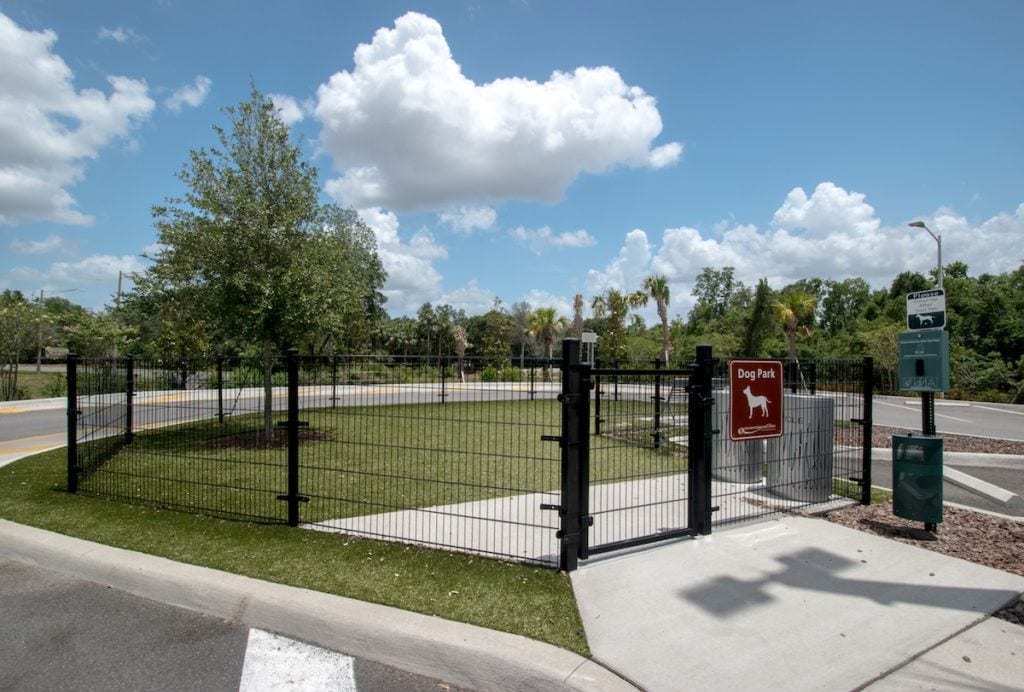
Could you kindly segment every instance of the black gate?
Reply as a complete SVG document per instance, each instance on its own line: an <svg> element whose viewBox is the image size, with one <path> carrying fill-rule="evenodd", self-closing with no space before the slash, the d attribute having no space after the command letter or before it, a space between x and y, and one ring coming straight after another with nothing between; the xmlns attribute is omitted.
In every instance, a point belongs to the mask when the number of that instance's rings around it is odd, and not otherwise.
<svg viewBox="0 0 1024 692"><path fill-rule="evenodd" d="M653 369L602 369L580 362L580 343L573 338L563 341L562 433L556 438L562 447L562 504L544 507L560 511L561 569L574 570L578 560L600 553L678 537L711 532L711 494L710 465L712 445L712 362L710 346L698 347L696 361L685 369L667 370L656 360Z"/></svg>

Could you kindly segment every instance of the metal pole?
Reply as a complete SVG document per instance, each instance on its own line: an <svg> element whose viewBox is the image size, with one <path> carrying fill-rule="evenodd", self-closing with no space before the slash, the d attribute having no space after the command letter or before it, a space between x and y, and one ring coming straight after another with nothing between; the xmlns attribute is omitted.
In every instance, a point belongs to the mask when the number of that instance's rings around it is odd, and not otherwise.
<svg viewBox="0 0 1024 692"><path fill-rule="evenodd" d="M134 380L134 356L129 355L126 360L126 383L125 387L126 401L125 429L124 440L125 444L131 444L134 438L133 427L133 403L135 383Z"/></svg>
<svg viewBox="0 0 1024 692"><path fill-rule="evenodd" d="M594 375L593 380L594 402L594 435L601 435L601 380L599 375ZM595 369L600 369L600 361L595 359Z"/></svg>
<svg viewBox="0 0 1024 692"><path fill-rule="evenodd" d="M935 421L934 392L927 391L922 393L921 397L922 401L922 434L934 436L936 434Z"/></svg>
<svg viewBox="0 0 1024 692"><path fill-rule="evenodd" d="M711 478L712 428L712 408L714 400L712 389L712 350L710 345L698 345L696 351L696 360L689 384L688 463L689 525L697 534L706 535L711 532Z"/></svg>
<svg viewBox="0 0 1024 692"><path fill-rule="evenodd" d="M581 493L579 421L579 410L577 406L582 384L579 367L579 340L566 337L563 341L561 369L562 383L561 401L562 405L561 456L561 527L557 535L561 542L560 559L560 569L567 572L577 568L581 550Z"/></svg>
<svg viewBox="0 0 1024 692"><path fill-rule="evenodd" d="M653 443L654 449L659 449L661 440L661 403L662 399L661 394L661 376L657 371L661 369L663 362L659 359L655 359L654 364L655 371L654 380L654 394L653 398L654 404L654 422Z"/></svg>
<svg viewBox="0 0 1024 692"><path fill-rule="evenodd" d="M77 369L79 358L78 354L69 354L67 364L67 488L69 493L77 493L78 487L77 438L78 417L77 394Z"/></svg>
<svg viewBox="0 0 1024 692"><path fill-rule="evenodd" d="M36 371L37 374L41 372L42 333L43 301L44 289L40 289L39 302L39 314L37 318L37 348Z"/></svg>
<svg viewBox="0 0 1024 692"><path fill-rule="evenodd" d="M294 527L299 525L299 478L298 457L299 447L298 432L299 428L298 413L299 408L298 395L298 348L292 348L287 351L288 399L288 425L287 429L288 457L287 461L288 503L288 525Z"/></svg>
<svg viewBox="0 0 1024 692"><path fill-rule="evenodd" d="M224 414L223 397L223 363L224 359L222 355L216 355L216 362L217 388L218 418L219 424L223 425L225 416Z"/></svg>
<svg viewBox="0 0 1024 692"><path fill-rule="evenodd" d="M862 370L863 385L862 442L862 490L861 505L871 505L872 467L873 408L873 388L874 382L873 361L872 357L868 356L863 359Z"/></svg>

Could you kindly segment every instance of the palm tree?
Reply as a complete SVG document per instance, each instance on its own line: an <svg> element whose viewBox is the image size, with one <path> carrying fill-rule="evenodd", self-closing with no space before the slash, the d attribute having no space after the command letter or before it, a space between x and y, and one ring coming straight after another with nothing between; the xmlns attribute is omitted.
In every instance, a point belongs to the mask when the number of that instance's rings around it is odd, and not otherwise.
<svg viewBox="0 0 1024 692"><path fill-rule="evenodd" d="M617 289L611 288L603 295L595 297L592 302L592 308L597 319L607 319L606 326L606 333L602 335L605 346L600 353L608 355L606 360L614 362L623 359L625 355L625 323L629 307L628 299Z"/></svg>
<svg viewBox="0 0 1024 692"><path fill-rule="evenodd" d="M572 335L578 339L582 339L582 335L584 326L583 311L585 306L585 302L582 294L575 294L573 304Z"/></svg>
<svg viewBox="0 0 1024 692"><path fill-rule="evenodd" d="M810 335L811 329L803 323L813 316L816 305L814 297L808 293L796 290L784 291L775 304L775 314L782 323L786 333L787 339L789 360L796 361L796 339L798 334L805 337Z"/></svg>
<svg viewBox="0 0 1024 692"><path fill-rule="evenodd" d="M541 340L545 344L547 358L551 360L553 351L553 344L559 333L567 327L567 319L557 315L556 308L542 307L534 310L529 319L529 331L531 335Z"/></svg>
<svg viewBox="0 0 1024 692"><path fill-rule="evenodd" d="M630 295L628 299L629 303L632 307L639 307L646 306L652 297L655 301L657 313L661 322L662 332L662 359L664 363L668 363L671 348L669 331L668 307L670 299L670 288L667 278L662 275L654 275L646 278L643 284L642 289Z"/></svg>

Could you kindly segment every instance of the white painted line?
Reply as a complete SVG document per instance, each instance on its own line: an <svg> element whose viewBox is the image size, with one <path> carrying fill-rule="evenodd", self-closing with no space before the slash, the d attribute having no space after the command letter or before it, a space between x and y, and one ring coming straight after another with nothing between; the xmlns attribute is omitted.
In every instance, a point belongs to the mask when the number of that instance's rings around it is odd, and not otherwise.
<svg viewBox="0 0 1024 692"><path fill-rule="evenodd" d="M284 691L307 692L356 692L354 673L354 662L351 657L254 628L250 630L239 688L239 692L280 692Z"/></svg>
<svg viewBox="0 0 1024 692"><path fill-rule="evenodd" d="M976 408L1002 413L1024 416L1024 411L1017 411L1006 409L994 407L984 406L985 405L974 404L975 409Z"/></svg>
<svg viewBox="0 0 1024 692"><path fill-rule="evenodd" d="M969 419L965 419L947 415L945 414L936 413L936 418L941 418L953 420L960 422L969 423L973 423L974 421Z"/></svg>

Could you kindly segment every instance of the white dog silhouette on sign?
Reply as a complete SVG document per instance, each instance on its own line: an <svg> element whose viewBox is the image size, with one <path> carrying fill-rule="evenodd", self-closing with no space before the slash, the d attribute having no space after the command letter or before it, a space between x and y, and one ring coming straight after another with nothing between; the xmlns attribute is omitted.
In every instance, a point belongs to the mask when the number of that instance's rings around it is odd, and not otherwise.
<svg viewBox="0 0 1024 692"><path fill-rule="evenodd" d="M752 394L750 386L746 386L743 391L746 397L749 411L748 418L753 418L755 409L759 409L761 416L766 417L769 415L768 405L772 402L765 396L756 396Z"/></svg>

